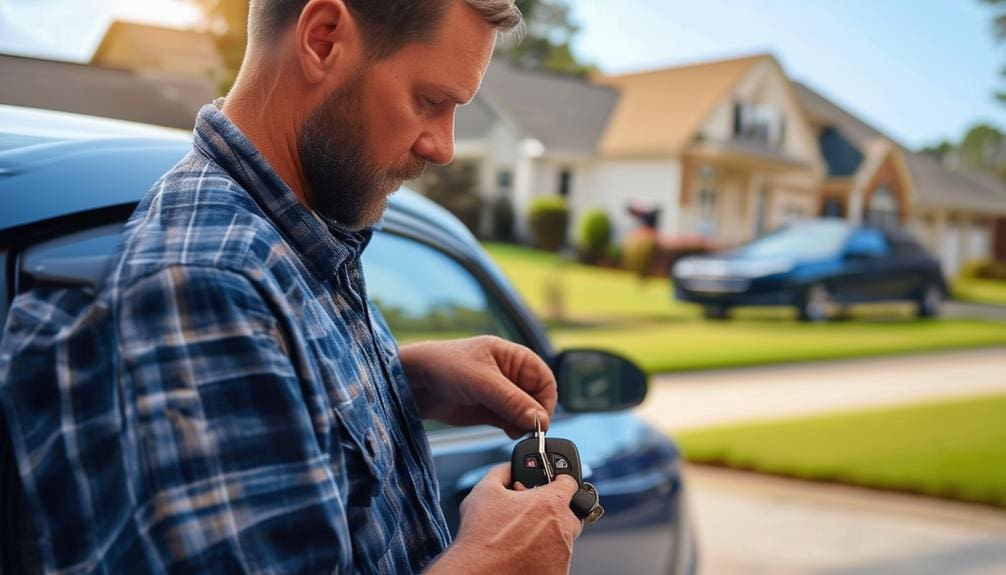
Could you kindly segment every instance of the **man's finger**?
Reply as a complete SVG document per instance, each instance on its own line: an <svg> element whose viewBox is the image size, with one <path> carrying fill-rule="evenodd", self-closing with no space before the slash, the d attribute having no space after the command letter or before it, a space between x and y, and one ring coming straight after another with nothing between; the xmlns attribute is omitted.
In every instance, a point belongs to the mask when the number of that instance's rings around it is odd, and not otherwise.
<svg viewBox="0 0 1006 575"><path fill-rule="evenodd" d="M510 466L509 462L491 467L481 481L482 482L493 485L499 485L508 488L512 480Z"/></svg>
<svg viewBox="0 0 1006 575"><path fill-rule="evenodd" d="M547 428L552 412L504 376L498 375L491 381L492 391L485 397L485 406L498 415L512 427L532 431L534 427L534 417L537 412L543 429Z"/></svg>
<svg viewBox="0 0 1006 575"><path fill-rule="evenodd" d="M547 489L558 491L562 494L565 499L571 501L573 497L580 487L576 480L569 475L562 473L557 475L555 479L550 483L546 485Z"/></svg>

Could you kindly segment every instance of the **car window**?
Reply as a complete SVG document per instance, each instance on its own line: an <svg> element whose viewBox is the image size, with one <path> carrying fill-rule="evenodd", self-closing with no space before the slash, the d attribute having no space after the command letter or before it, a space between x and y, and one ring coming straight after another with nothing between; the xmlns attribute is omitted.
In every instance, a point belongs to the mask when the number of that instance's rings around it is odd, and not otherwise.
<svg viewBox="0 0 1006 575"><path fill-rule="evenodd" d="M380 232L375 235L362 258L369 297L380 310L399 343L403 345L409 342L463 338L487 334L522 343L519 333L500 305L466 267L441 251L412 239ZM426 420L423 425L429 431L449 429L448 425Z"/></svg>
<svg viewBox="0 0 1006 575"><path fill-rule="evenodd" d="M876 257L887 255L889 248L887 241L879 230L873 229L862 229L856 231L850 238L845 250L850 253L869 255Z"/></svg>
<svg viewBox="0 0 1006 575"><path fill-rule="evenodd" d="M487 334L522 343L517 330L499 304L485 289L476 277L458 261L439 250L417 241L387 233L377 233L364 253L363 264L369 297L381 311L400 344L417 341L461 338Z"/></svg>
<svg viewBox="0 0 1006 575"><path fill-rule="evenodd" d="M785 228L758 239L738 250L744 255L755 258L770 257L788 257L811 258L830 257L838 254L848 234L848 229L844 223L834 222L819 222L811 224L800 224Z"/></svg>

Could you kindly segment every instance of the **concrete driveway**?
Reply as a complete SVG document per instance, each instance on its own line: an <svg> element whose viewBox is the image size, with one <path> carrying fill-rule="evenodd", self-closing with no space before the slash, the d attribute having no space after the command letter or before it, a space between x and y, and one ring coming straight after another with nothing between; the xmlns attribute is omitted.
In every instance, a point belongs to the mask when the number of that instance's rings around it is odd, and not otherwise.
<svg viewBox="0 0 1006 575"><path fill-rule="evenodd" d="M721 469L690 466L685 470L698 531L702 575L1006 575L1006 513L998 510L916 496L884 493L851 487L818 484Z"/></svg>
<svg viewBox="0 0 1006 575"><path fill-rule="evenodd" d="M701 466L688 466L685 472L698 531L703 575L944 575L1006 575L1006 512L991 508L859 488L806 482ZM1006 392L1006 349L1001 348L890 358L831 362L658 376L652 383L649 397L638 413L660 428L671 431L732 423L897 405L947 398Z"/></svg>
<svg viewBox="0 0 1006 575"><path fill-rule="evenodd" d="M783 418L837 411L898 405L947 398L1006 392L1006 347L922 355L812 363L656 376L652 381L647 399L637 412L660 429L673 431L747 421Z"/></svg>

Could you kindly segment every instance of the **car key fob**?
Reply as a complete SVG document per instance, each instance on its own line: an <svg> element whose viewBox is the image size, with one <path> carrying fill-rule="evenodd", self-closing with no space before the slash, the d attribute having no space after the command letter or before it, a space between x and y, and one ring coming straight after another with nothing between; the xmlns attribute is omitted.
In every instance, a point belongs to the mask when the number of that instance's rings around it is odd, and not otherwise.
<svg viewBox="0 0 1006 575"><path fill-rule="evenodd" d="M532 436L519 442L514 448L511 461L512 479L528 488L547 484L551 481L547 475L545 465L546 461L550 466L554 476L561 474L569 475L582 487L582 476L580 460L578 449L571 440L559 438L546 438L545 443L546 460L544 462L538 450L538 439Z"/></svg>
<svg viewBox="0 0 1006 575"><path fill-rule="evenodd" d="M557 475L564 474L571 476L580 488L570 502L570 507L575 514L589 525L593 525L604 513L597 490L593 485L582 480L582 471L578 449L571 440L559 438L545 438L545 434L541 429L537 415L535 421L536 429L530 437L519 442L515 445L511 458L511 476L514 483L519 482L527 488L531 488L550 483Z"/></svg>

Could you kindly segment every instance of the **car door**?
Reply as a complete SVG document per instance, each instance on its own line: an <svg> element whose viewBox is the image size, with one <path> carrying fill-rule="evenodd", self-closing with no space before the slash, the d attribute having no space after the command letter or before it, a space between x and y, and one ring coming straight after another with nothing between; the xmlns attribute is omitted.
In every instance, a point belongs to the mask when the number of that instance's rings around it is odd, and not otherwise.
<svg viewBox="0 0 1006 575"><path fill-rule="evenodd" d="M836 300L844 302L857 302L876 301L887 298L891 290L890 280L891 276L889 267L890 247L883 233L879 230L871 228L863 228L852 231L844 249L841 271L829 286Z"/></svg>
<svg viewBox="0 0 1006 575"><path fill-rule="evenodd" d="M570 438L579 446L585 477L597 485L606 508L605 519L585 531L574 550L573 573L682 573L694 570L694 550L684 505L683 488L676 462L681 457L671 442L629 412L569 415L558 409L549 435ZM512 300L507 302L506 291L475 259L464 259L427 238L384 231L375 235L363 258L368 294L382 312L401 345L415 340L435 340L490 334L521 343L547 357L547 352L526 334L539 328L525 325ZM514 441L495 428L481 426L458 429L427 421L426 426L434 456L443 509L453 534L457 532L460 502L489 467L509 460Z"/></svg>

